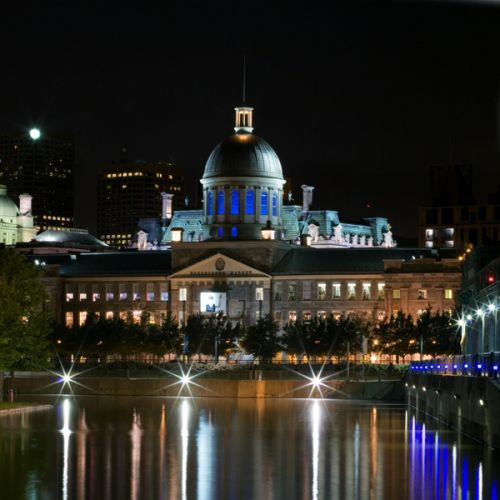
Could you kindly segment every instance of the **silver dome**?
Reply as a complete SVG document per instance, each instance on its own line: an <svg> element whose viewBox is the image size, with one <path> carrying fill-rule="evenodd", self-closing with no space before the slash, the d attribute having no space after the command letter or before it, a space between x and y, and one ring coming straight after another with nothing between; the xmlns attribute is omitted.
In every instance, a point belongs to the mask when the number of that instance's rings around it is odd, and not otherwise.
<svg viewBox="0 0 500 500"><path fill-rule="evenodd" d="M206 163L203 178L204 179L219 177L262 177L279 179L283 179L282 167L277 155L270 145L264 140L250 133L236 133L227 138L218 145L211 153Z"/></svg>

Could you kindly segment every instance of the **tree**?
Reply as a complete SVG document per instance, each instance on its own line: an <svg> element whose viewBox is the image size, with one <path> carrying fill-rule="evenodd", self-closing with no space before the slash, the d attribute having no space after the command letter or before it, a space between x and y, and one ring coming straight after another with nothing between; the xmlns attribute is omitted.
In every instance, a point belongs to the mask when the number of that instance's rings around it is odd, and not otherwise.
<svg viewBox="0 0 500 500"><path fill-rule="evenodd" d="M45 310L46 293L42 283L40 271L22 256L11 250L0 250L0 400L3 392L3 371L18 369L39 369L48 366L50 355L48 336L50 329L50 316Z"/></svg>
<svg viewBox="0 0 500 500"><path fill-rule="evenodd" d="M249 327L243 337L240 343L247 353L252 354L257 359L266 362L270 362L277 353L285 348L279 336L279 324L272 319L271 315L268 315L263 318L259 318L256 324Z"/></svg>
<svg viewBox="0 0 500 500"><path fill-rule="evenodd" d="M283 347L289 354L313 356L323 355L328 353L330 349L330 344L327 333L327 321L318 318L314 318L310 321L304 321L298 320L285 326L284 329L285 333L282 339Z"/></svg>
<svg viewBox="0 0 500 500"><path fill-rule="evenodd" d="M415 327L411 315L406 315L400 310L397 315L393 315L379 324L378 335L380 342L380 350L382 353L396 356L398 363L400 355L404 358L410 351L415 344Z"/></svg>

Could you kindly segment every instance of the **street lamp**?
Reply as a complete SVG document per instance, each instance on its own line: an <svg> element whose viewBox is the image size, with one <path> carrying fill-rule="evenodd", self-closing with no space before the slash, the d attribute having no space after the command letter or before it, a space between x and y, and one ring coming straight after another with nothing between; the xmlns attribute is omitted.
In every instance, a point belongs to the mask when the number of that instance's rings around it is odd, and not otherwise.
<svg viewBox="0 0 500 500"><path fill-rule="evenodd" d="M189 341L187 332L186 327L186 312L187 290L184 288L179 288L179 300L182 304L183 315L182 319L183 335L183 349L184 361L187 362L187 358L189 350Z"/></svg>
<svg viewBox="0 0 500 500"><path fill-rule="evenodd" d="M29 132L30 137L34 140L38 140L40 138L41 134L40 130L37 128L32 128Z"/></svg>

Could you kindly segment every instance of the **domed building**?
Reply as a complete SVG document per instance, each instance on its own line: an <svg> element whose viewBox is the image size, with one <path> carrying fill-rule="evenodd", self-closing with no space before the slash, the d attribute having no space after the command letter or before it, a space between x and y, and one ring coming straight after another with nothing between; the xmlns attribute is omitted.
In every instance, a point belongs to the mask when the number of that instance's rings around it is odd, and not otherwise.
<svg viewBox="0 0 500 500"><path fill-rule="evenodd" d="M253 107L236 107L235 133L217 145L208 158L201 182L203 186L203 225L208 239L228 239L253 240L262 238L262 227L266 226L273 229L277 238L281 239L282 227L282 208L284 179L280 160L271 146L264 140L253 134Z"/></svg>
<svg viewBox="0 0 500 500"><path fill-rule="evenodd" d="M172 194L163 193L164 201L161 219L141 219L133 246L141 250L167 249L174 242L278 240L294 244L305 244L318 248L382 247L387 248L396 246L386 217L368 217L356 222L341 221L337 210L313 210L313 186L302 185L303 198L302 205L293 204L291 199L285 200L283 195L285 182L279 157L269 143L253 133L253 108L246 106L235 107L235 122L234 133L218 144L209 156L200 181L203 187L202 209L172 211Z"/></svg>
<svg viewBox="0 0 500 500"><path fill-rule="evenodd" d="M19 208L16 204L7 194L7 187L4 185L0 185L0 244L12 246L20 242L30 242L35 236L38 228L34 226L34 220L31 211L31 205L32 197L28 194L22 194L19 196L20 202Z"/></svg>

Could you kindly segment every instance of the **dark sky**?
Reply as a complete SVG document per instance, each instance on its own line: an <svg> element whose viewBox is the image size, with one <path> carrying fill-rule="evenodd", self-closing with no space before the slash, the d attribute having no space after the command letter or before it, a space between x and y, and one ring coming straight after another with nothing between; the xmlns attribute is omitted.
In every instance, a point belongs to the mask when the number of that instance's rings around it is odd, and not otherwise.
<svg viewBox="0 0 500 500"><path fill-rule="evenodd" d="M132 159L172 159L185 169L189 187L194 192L210 150L233 129L233 107L240 103L242 54L247 53L247 102L255 107L255 132L266 139L278 152L286 175L292 177L295 189L303 183L315 185L315 207L338 209L343 219L354 219L364 215L388 215L396 235L415 236L417 206L428 198L428 165L452 162L473 165L476 192L481 200L500 183L499 167L500 2L406 1L382 2L353 0L297 3L211 2L113 2L94 3L64 0L48 2L11 2L11 8L2 7L0 26L1 61L0 88L0 124L1 128L38 126L72 132L77 140L76 209L77 224L94 229L95 177L98 163L118 159L123 145Z"/></svg>

